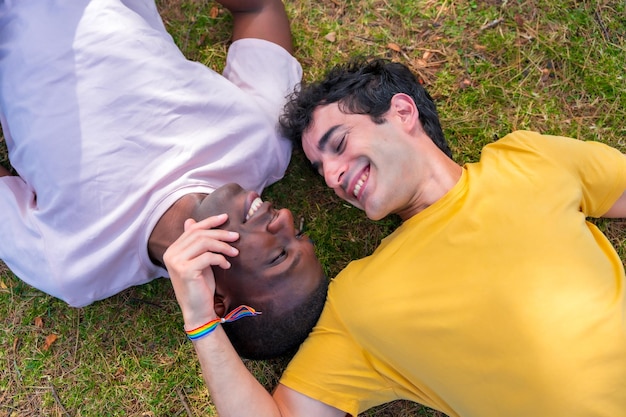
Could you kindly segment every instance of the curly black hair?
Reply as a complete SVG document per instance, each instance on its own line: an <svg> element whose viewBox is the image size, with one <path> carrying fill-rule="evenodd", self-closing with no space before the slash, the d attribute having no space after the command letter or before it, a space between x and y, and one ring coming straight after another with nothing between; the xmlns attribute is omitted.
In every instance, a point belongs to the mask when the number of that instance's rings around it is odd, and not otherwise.
<svg viewBox="0 0 626 417"><path fill-rule="evenodd" d="M311 125L313 111L319 106L338 102L342 112L354 114L368 114L376 124L384 123L384 114L389 110L392 98L395 94L402 93L409 95L414 101L419 111L419 119L426 133L445 154L452 159L452 154L441 127L435 103L409 68L402 64L383 59L371 59L356 57L344 64L338 65L331 69L322 80L308 84L302 84L291 94L280 118L280 127L283 135L293 141L295 146L301 148L302 133Z"/></svg>
<svg viewBox="0 0 626 417"><path fill-rule="evenodd" d="M245 359L264 360L292 354L306 338L316 323L322 311L326 299L329 281L324 275L315 290L311 292L305 301L287 312L280 308L280 300L275 300L270 305L256 306L263 314L229 323L224 323L223 327L238 354Z"/></svg>

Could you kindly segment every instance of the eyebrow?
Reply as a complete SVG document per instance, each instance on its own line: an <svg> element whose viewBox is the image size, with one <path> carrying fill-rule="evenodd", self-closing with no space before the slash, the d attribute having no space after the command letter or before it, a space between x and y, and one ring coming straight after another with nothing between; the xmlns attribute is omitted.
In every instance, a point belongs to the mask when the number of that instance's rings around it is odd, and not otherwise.
<svg viewBox="0 0 626 417"><path fill-rule="evenodd" d="M341 125L334 125L325 132L321 137L317 145L318 150L322 152L324 151L326 147L328 142L333 134ZM316 171L319 171L320 166L320 162L315 162L311 164Z"/></svg>

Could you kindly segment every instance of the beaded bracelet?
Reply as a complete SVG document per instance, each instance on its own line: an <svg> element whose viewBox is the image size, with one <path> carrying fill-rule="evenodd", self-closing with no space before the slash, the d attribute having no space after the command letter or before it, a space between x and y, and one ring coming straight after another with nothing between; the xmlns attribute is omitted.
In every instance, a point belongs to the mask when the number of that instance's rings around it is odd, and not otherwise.
<svg viewBox="0 0 626 417"><path fill-rule="evenodd" d="M232 322L244 317L259 315L263 313L257 311L253 308L245 305L241 305L230 312L222 318L217 318L210 321L203 325L191 330L184 330L190 340L197 340L213 332L220 323Z"/></svg>

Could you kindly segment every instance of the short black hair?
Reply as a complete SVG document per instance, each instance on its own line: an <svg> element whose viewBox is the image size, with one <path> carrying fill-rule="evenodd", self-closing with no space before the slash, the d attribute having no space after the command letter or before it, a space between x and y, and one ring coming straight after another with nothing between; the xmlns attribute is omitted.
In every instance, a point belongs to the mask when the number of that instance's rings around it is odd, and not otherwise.
<svg viewBox="0 0 626 417"><path fill-rule="evenodd" d="M414 101L419 111L419 119L426 133L433 141L448 157L452 158L452 153L443 133L434 101L410 69L402 64L383 59L369 59L361 57L355 57L346 63L338 65L331 69L322 80L308 84L302 84L291 94L280 119L280 125L283 135L292 140L295 146L301 148L301 136L310 126L314 110L319 106L338 102L342 112L354 114L368 114L375 123L380 124L384 122L384 114L389 110L392 98L395 94L402 93L409 95Z"/></svg>
<svg viewBox="0 0 626 417"><path fill-rule="evenodd" d="M257 316L243 318L234 322L226 323L222 326L238 354L245 359L264 360L293 354L309 334L319 318L326 300L329 281L324 275L313 292L300 304L296 308L286 311L280 308L280 300L274 300L270 305L254 307L263 313Z"/></svg>

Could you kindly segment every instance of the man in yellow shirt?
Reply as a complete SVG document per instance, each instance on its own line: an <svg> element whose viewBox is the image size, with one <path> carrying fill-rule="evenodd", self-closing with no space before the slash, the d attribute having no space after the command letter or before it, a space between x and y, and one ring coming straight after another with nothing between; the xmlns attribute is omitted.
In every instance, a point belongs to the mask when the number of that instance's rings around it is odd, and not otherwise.
<svg viewBox="0 0 626 417"><path fill-rule="evenodd" d="M405 222L368 257L353 262L332 281L321 318L288 367L273 395L268 394L245 369L221 332L194 342L210 392L221 416L353 416L373 406L397 399L413 400L453 416L473 417L558 416L626 416L626 281L623 264L611 244L586 217L626 217L626 155L603 144L517 131L484 148L479 162L460 166L450 158L433 102L406 67L384 61L354 62L331 71L325 79L302 89L291 102L282 121L285 131L302 146L308 159L340 197L365 211L373 221L395 212ZM210 302L212 295L192 291L193 281L181 275L172 276L183 313L192 311L194 303Z"/></svg>

